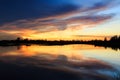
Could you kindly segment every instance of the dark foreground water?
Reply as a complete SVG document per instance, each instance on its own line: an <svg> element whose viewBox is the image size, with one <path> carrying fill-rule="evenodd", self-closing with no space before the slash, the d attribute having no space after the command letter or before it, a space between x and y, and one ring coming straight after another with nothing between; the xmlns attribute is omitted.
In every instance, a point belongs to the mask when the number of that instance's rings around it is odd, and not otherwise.
<svg viewBox="0 0 120 80"><path fill-rule="evenodd" d="M4 47L0 47L0 80L120 80L120 52L118 49L117 51L115 50L109 49L111 48L106 49L102 47L96 47L89 45L74 45L54 46L40 46L34 45L32 46L17 46L19 47L14 46Z"/></svg>

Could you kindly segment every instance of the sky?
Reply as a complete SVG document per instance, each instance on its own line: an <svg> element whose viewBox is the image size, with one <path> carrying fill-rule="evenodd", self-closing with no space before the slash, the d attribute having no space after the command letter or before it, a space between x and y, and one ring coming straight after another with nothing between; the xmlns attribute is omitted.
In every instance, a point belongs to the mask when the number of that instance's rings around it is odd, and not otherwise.
<svg viewBox="0 0 120 80"><path fill-rule="evenodd" d="M33 39L38 39L57 40L62 40L60 39L67 40L79 40L84 39L82 40L97 39L103 39L104 37L108 37L108 38L114 35L120 35L120 0L0 0L0 40L7 39L15 39L18 37Z"/></svg>

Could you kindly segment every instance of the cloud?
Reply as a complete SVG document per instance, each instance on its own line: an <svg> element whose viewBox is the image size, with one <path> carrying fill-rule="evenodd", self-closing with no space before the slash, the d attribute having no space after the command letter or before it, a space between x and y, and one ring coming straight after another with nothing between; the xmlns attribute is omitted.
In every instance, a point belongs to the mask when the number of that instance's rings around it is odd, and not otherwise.
<svg viewBox="0 0 120 80"><path fill-rule="evenodd" d="M9 33L16 34L14 33L21 35L19 36L30 34L28 35L33 34L42 33L54 31L63 31L68 29L75 30L76 30L88 27L93 27L100 24L112 19L115 15L112 13L108 14L102 13L104 14L98 14L101 12L109 9L115 6L112 5L115 5L117 0L113 1L107 0L106 1L100 0L97 1L87 0L90 1L90 4L89 4L85 1L78 2L81 0L77 0L76 2L78 3L74 3L76 1L71 0L70 1L62 0L63 1L57 0L52 0L51 4L50 1L51 0L40 0L38 4L38 0L33 1L33 0L30 1L32 2L25 1L24 3L22 1L18 2L17 2L15 6L12 5L3 1L0 3L4 3L2 6L9 4L10 5L5 7L5 11L10 6L14 7L16 6L16 9L11 9L11 7L10 8L10 12L15 11L15 13L13 14L8 11L9 12L6 13L3 11L0 15L4 15L2 14L5 13L5 14L2 18L4 19L2 20L0 20L1 26L0 25L0 30L6 31L8 35ZM23 4L23 7L19 6L22 4ZM8 15L7 13L9 13L11 13ZM28 3L27 5L24 4ZM5 20L8 19L8 21ZM32 4L31 6L29 5ZM22 11L21 13L19 12ZM7 18L4 17L6 16ZM20 5L17 5L18 4ZM29 8L31 9L28 9ZM30 33L27 33L28 32Z"/></svg>
<svg viewBox="0 0 120 80"><path fill-rule="evenodd" d="M69 13L72 13L70 12L78 10L82 12L97 10L100 9L107 8L113 5L112 3L118 0L110 1L112 0L105 0L107 1L101 0L97 0L99 1L94 0L90 0L86 1L82 0L68 0L70 1L62 0L30 0L32 1L26 0L27 1L21 0L18 1L14 0L11 1L7 0L1 0L0 3L0 9L1 11L0 16L1 14L0 19L0 24L3 24L7 22L11 22L24 19L31 19L42 18L58 15Z"/></svg>
<svg viewBox="0 0 120 80"><path fill-rule="evenodd" d="M5 32L0 31L0 40L9 40L16 39L16 38L21 36L14 34L12 34Z"/></svg>
<svg viewBox="0 0 120 80"><path fill-rule="evenodd" d="M18 31L27 29L31 30L35 30L41 32L39 33L46 32L57 30L59 31L60 30L64 30L68 28L68 26L72 25L73 24L84 25L79 28L83 27L88 26L88 27L92 25L96 25L106 21L112 18L114 16L110 14L111 15L91 15L81 16L73 17L65 19L63 19L63 17L54 19L55 18L51 19L52 18L45 20L47 19L37 19L29 21L25 20L23 20L11 23L6 24L0 27L1 30L11 31L15 31L19 30ZM75 27L73 26L72 26L73 28Z"/></svg>
<svg viewBox="0 0 120 80"><path fill-rule="evenodd" d="M17 20L26 19L30 19L41 18L57 15L62 14L76 10L78 8L77 6L73 4L68 1L66 3L66 0L60 0L62 1L56 0L30 0L32 1L26 0L27 1L21 0L17 0L19 1L13 0L11 1L7 0L3 0L1 1L0 2L0 9L1 11L0 16L1 14L0 19L0 24L3 24L7 22L12 22Z"/></svg>

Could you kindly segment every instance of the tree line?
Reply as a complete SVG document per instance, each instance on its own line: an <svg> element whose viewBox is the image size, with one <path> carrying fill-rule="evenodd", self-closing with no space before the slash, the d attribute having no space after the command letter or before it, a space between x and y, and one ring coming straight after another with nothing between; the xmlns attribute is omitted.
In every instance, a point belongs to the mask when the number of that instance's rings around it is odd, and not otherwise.
<svg viewBox="0 0 120 80"><path fill-rule="evenodd" d="M34 44L39 45L60 45L75 44L88 44L97 46L101 46L106 47L104 48L110 47L114 49L120 49L120 36L114 35L116 36L111 37L110 40L106 40L108 39L106 38L103 40L91 40L87 41L79 40L58 40L60 41L56 40L52 41L46 40L37 40L23 39L19 37L15 40L1 40L0 42L0 46L15 46L24 45L29 46Z"/></svg>

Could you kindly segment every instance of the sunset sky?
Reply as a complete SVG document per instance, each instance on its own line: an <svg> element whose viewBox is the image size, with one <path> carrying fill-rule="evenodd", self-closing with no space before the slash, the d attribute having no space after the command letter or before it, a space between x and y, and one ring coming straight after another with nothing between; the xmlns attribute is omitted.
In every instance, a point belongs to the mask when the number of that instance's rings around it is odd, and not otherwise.
<svg viewBox="0 0 120 80"><path fill-rule="evenodd" d="M57 40L64 39L62 40L82 39L86 40L93 39L103 39L105 36L109 38L111 36L116 35L120 35L120 0L0 0L0 40L7 39L15 39L18 37L34 39L40 39Z"/></svg>

